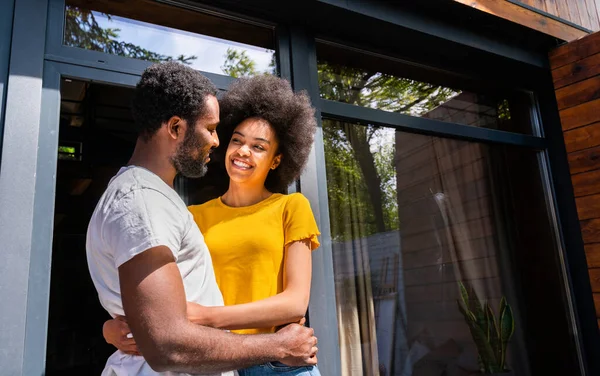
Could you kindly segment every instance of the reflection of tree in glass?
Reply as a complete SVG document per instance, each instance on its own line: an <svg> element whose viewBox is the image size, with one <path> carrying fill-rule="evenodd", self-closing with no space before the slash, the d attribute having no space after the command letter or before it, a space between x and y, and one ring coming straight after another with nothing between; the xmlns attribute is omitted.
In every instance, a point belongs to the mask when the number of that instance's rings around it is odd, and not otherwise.
<svg viewBox="0 0 600 376"><path fill-rule="evenodd" d="M224 74L237 78L253 76L259 74L256 68L257 63L250 58L245 50L237 50L232 48L228 48L224 56L225 57L225 61L221 69ZM265 71L264 74L269 74L276 75L276 69L275 54L273 54L269 66L269 71Z"/></svg>
<svg viewBox="0 0 600 376"><path fill-rule="evenodd" d="M111 54L154 62L178 61L188 65L198 57L181 55L174 57L160 54L146 49L128 42L119 41L119 34L120 30L116 28L103 28L99 26L92 11L86 10L71 6L66 6L66 21L64 43L69 46L77 47ZM111 20L111 15L102 13L107 19Z"/></svg>
<svg viewBox="0 0 600 376"><path fill-rule="evenodd" d="M221 69L224 74L237 78L244 77L253 76L257 74L256 68L256 64L247 54L245 50L239 51L232 48L228 48L225 55L225 61Z"/></svg>
<svg viewBox="0 0 600 376"><path fill-rule="evenodd" d="M332 120L325 120L323 128L328 178L329 204L333 212L341 214L351 209L351 216L341 215L339 220L346 223L332 224L332 236L337 240L353 239L358 235L356 231L358 225L360 237L378 233L398 229L396 186L393 137L384 138L391 131L372 124L363 126ZM451 89L381 73L320 62L318 66L319 81L321 98L415 116L420 116L460 93ZM356 186L348 193L348 183L350 179Z"/></svg>
<svg viewBox="0 0 600 376"><path fill-rule="evenodd" d="M388 138L382 137L376 150L372 149L368 143L376 144L371 140L380 129L372 126L361 126L323 118L323 127L327 173L329 203L332 216L331 230L334 240L339 241L352 239L398 228L395 170L393 162L395 150L393 142ZM345 130L350 127L357 128L349 132L358 136L351 143L347 142ZM381 132L388 137L394 132ZM378 205L378 211L374 209L374 200Z"/></svg>

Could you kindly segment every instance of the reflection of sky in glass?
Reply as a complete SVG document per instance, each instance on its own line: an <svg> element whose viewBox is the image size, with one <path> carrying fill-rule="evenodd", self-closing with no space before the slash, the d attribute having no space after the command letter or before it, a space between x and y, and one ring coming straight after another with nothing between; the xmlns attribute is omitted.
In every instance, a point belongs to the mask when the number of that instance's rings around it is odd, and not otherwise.
<svg viewBox="0 0 600 376"><path fill-rule="evenodd" d="M395 145L395 139L396 133L394 129L386 127L375 127L373 134L369 141L370 149L371 153L375 153L379 151L383 148L391 145Z"/></svg>
<svg viewBox="0 0 600 376"><path fill-rule="evenodd" d="M263 48L198 34L111 15L109 20L105 14L93 11L93 14L100 27L104 29L110 28L119 30L117 40L133 44L160 54L175 57L181 55L198 57L189 64L195 69L213 73L223 74L221 67L224 62L227 49L232 48L239 51L244 51L256 64L256 70L260 72L271 71L270 64L274 51Z"/></svg>

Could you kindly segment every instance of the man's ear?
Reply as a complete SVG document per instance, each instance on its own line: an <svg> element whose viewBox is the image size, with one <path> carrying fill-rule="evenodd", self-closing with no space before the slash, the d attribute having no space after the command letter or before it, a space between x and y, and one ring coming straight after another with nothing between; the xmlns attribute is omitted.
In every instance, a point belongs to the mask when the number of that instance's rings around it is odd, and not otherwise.
<svg viewBox="0 0 600 376"><path fill-rule="evenodd" d="M177 116L173 116L166 122L166 128L167 132L172 139L175 140L181 136L185 134L186 129L186 125L185 121L181 118Z"/></svg>

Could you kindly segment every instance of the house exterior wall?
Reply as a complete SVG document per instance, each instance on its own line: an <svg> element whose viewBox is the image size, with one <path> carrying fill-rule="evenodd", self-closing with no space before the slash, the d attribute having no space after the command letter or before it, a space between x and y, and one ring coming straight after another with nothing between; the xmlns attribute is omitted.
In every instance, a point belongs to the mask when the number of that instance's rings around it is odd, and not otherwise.
<svg viewBox="0 0 600 376"><path fill-rule="evenodd" d="M556 98L560 114L565 144L567 151L572 180L589 269L589 273L597 315L600 322L600 165L598 161L600 157L600 32L560 47L550 53L553 80L556 91Z"/></svg>

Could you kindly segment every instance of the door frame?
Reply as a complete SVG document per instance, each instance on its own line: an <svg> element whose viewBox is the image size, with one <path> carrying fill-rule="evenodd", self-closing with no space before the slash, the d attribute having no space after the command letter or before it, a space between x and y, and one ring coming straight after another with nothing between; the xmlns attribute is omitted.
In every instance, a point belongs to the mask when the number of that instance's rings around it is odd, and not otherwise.
<svg viewBox="0 0 600 376"><path fill-rule="evenodd" d="M57 169L58 161L57 157L58 153L61 93L60 92L61 78L67 78L121 86L134 87L139 79L138 75L128 74L69 64L46 61L44 67L40 122L39 127L39 142L37 150L37 166L35 184L35 196L33 210L31 254L29 273L29 285L27 298L25 358L23 374L44 374L47 347L50 294L51 268Z"/></svg>

